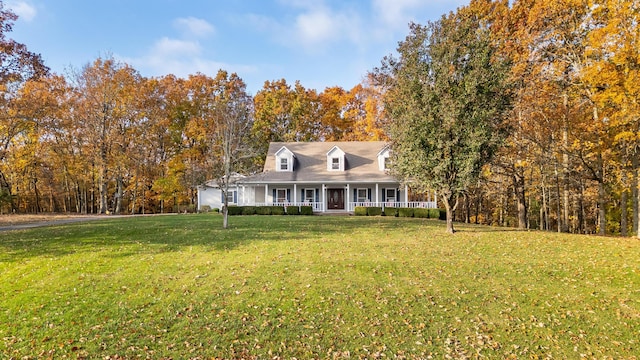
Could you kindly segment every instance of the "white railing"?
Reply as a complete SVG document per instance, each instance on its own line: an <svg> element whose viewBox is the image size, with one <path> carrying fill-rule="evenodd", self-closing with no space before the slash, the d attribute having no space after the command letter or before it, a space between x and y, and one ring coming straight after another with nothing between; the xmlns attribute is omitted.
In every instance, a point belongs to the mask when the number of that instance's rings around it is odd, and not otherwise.
<svg viewBox="0 0 640 360"><path fill-rule="evenodd" d="M364 202L350 202L348 211L354 211L355 207L380 207L384 209L385 207L396 208L437 208L437 203L434 201L430 202L426 201L420 202L397 202L393 201L385 202L376 202L366 201Z"/></svg>
<svg viewBox="0 0 640 360"><path fill-rule="evenodd" d="M310 206L312 207L314 212L320 212L324 210L321 202L272 202L268 203L255 203L254 206L285 206L283 207L290 206Z"/></svg>

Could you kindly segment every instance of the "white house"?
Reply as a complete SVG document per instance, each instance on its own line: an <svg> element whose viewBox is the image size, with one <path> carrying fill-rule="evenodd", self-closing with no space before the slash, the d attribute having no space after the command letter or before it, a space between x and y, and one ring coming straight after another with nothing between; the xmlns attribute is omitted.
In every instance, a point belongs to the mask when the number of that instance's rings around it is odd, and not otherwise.
<svg viewBox="0 0 640 360"><path fill-rule="evenodd" d="M229 204L238 205L303 205L312 206L315 212L352 212L356 206L401 207L437 208L434 194L428 194L427 201L409 201L410 193L408 187L400 184L387 170L389 155L389 149L385 142L273 142L269 147L263 171L255 175L244 177L237 177L229 193ZM222 198L220 190L214 182L198 188L198 210L207 205L213 208L221 208Z"/></svg>

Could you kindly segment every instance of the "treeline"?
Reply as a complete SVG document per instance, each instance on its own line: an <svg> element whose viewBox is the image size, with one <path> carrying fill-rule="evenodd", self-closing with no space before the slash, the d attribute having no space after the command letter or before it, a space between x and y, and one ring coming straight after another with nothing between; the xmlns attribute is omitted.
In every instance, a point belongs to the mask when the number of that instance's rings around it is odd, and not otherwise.
<svg viewBox="0 0 640 360"><path fill-rule="evenodd" d="M194 210L197 187L211 177L209 134L216 125L215 109L230 88L250 102L252 142L257 151L241 170L248 172L259 170L269 141L386 140L390 117L384 112L385 86L373 78L348 90L333 86L320 92L286 80L267 81L256 95L247 94L241 78L222 70L216 75L195 74L183 79L170 75L157 78L142 77L134 68L110 58L99 58L69 76L46 73L38 57L25 51L12 53L17 59L28 53L32 61L8 62L3 56L0 83L0 212L150 213ZM509 82L512 86L512 106L508 121L509 135L492 164L484 169L481 179L463 193L455 219L475 223L580 233L627 234L638 230L638 160L640 121L640 7L636 0L536 0L500 1L478 0L463 9L481 19L490 32L502 58L510 62ZM5 37L15 16L3 9L1 43L11 43ZM3 45L2 50L6 55L11 48Z"/></svg>

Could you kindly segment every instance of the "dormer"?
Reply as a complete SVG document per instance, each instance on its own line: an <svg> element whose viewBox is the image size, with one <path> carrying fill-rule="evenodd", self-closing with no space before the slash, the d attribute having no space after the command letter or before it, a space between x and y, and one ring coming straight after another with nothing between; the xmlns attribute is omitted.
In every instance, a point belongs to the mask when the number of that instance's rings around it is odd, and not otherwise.
<svg viewBox="0 0 640 360"><path fill-rule="evenodd" d="M275 168L277 172L292 172L293 170L294 160L295 156L293 152L292 152L286 147L284 146L278 150L275 154Z"/></svg>
<svg viewBox="0 0 640 360"><path fill-rule="evenodd" d="M385 171L389 169L390 153L390 149L388 145L384 147L379 152L377 155L379 168L380 171Z"/></svg>
<svg viewBox="0 0 640 360"><path fill-rule="evenodd" d="M327 154L327 171L345 171L345 152L338 147L339 146L334 146Z"/></svg>

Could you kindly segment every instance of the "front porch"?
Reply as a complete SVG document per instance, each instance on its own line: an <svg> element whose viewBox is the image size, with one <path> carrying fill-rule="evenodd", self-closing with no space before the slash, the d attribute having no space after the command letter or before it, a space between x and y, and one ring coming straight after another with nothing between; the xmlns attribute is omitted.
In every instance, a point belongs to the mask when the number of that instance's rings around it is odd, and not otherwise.
<svg viewBox="0 0 640 360"><path fill-rule="evenodd" d="M238 205L257 206L311 206L315 213L335 212L352 213L356 207L407 208L437 208L436 193L430 193L418 201L410 201L410 189L406 187L400 187L396 184L386 183L353 183L331 184L279 184L247 185L243 186L243 194L251 195L240 200Z"/></svg>
<svg viewBox="0 0 640 360"><path fill-rule="evenodd" d="M402 202L375 202L368 201L364 202L351 202L347 203L345 209L328 209L324 203L320 202L275 202L263 203L247 204L245 205L258 206L311 206L314 212L319 212L323 213L328 212L354 212L356 207L379 207L383 209L388 208L437 208L437 203L434 201L424 201Z"/></svg>

